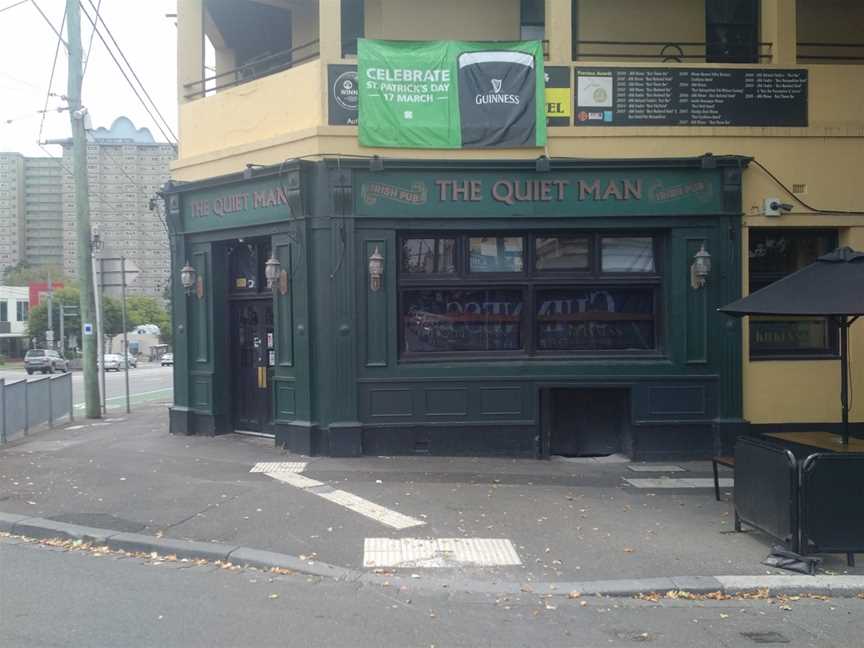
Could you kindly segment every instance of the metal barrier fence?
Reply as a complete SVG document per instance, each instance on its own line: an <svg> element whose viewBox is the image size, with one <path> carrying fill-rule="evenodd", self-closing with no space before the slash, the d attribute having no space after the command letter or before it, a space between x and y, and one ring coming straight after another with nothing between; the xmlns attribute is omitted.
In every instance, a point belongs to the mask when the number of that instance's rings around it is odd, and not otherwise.
<svg viewBox="0 0 864 648"><path fill-rule="evenodd" d="M736 531L740 531L742 522L763 531L783 542L788 549L797 552L799 547L798 504L799 489L796 459L790 451L780 446L743 436L737 442L735 448L735 482L734 495Z"/></svg>
<svg viewBox="0 0 864 648"><path fill-rule="evenodd" d="M864 453L840 453L830 454L818 453L808 457L801 466L801 553L846 553L848 563L854 566L854 552L864 552Z"/></svg>
<svg viewBox="0 0 864 648"><path fill-rule="evenodd" d="M53 427L54 423L65 417L74 421L72 379L72 373L65 374L29 380L23 379L9 384L0 378L0 445L27 434L32 428L46 424Z"/></svg>

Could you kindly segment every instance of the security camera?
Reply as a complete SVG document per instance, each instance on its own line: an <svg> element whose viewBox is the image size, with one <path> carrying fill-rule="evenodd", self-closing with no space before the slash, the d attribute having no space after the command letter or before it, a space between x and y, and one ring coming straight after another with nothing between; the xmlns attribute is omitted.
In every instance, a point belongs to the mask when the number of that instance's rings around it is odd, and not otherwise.
<svg viewBox="0 0 864 648"><path fill-rule="evenodd" d="M793 208L793 205L781 202L778 198L765 198L763 206L763 212L765 216L779 216L785 213L791 212Z"/></svg>

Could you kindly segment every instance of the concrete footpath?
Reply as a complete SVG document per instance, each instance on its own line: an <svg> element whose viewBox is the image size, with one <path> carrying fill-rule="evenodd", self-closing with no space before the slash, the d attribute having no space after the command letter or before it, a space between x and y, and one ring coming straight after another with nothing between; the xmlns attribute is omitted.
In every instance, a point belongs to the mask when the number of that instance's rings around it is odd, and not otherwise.
<svg viewBox="0 0 864 648"><path fill-rule="evenodd" d="M74 550L100 546L109 551L207 561L302 573L323 578L452 591L507 594L527 591L545 595L597 594L622 596L683 590L693 595L749 593L856 597L864 591L864 568L846 568L844 556L823 556L818 576L793 575L760 564L771 549L771 540L758 532L734 533L730 503L714 501L709 463L632 464L619 460L542 461L498 459L412 457L339 459L294 457L276 449L269 439L237 435L209 438L170 436L164 404L156 404L129 415L74 424L40 432L0 450L0 534L35 539L66 539Z"/></svg>

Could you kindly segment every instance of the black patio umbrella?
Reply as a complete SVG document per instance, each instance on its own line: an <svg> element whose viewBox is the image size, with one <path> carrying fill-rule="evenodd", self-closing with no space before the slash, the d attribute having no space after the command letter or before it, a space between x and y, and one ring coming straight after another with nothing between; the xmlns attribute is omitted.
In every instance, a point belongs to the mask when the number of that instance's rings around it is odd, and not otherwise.
<svg viewBox="0 0 864 648"><path fill-rule="evenodd" d="M760 315L813 316L829 317L838 324L840 335L841 373L841 395L843 430L842 436L844 446L848 444L849 437L848 372L848 329L864 312L864 253L848 247L842 247L817 259L814 263L718 310L731 316Z"/></svg>

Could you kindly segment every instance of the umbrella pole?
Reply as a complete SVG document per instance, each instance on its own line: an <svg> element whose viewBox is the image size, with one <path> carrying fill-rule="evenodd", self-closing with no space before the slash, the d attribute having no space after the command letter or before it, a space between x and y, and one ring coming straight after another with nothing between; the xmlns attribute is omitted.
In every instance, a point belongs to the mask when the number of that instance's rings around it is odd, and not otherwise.
<svg viewBox="0 0 864 648"><path fill-rule="evenodd" d="M841 393L842 415L842 442L844 447L848 447L849 441L849 414L848 391L848 333L849 323L846 317L843 317L840 326L841 373Z"/></svg>

